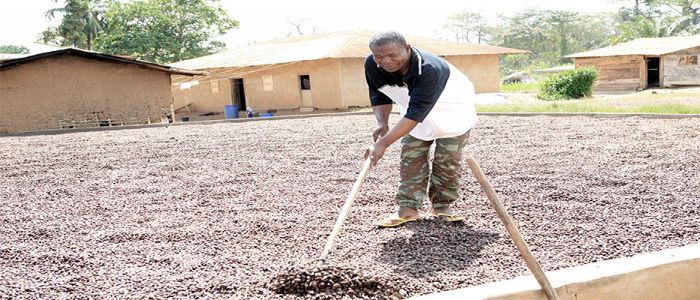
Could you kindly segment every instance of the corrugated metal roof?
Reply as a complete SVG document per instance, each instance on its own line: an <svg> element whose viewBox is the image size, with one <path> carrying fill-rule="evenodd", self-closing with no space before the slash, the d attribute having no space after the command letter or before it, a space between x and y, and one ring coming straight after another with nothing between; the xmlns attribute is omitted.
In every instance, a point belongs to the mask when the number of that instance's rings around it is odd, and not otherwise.
<svg viewBox="0 0 700 300"><path fill-rule="evenodd" d="M46 44L38 42L34 42L26 45L22 45L29 49L28 54L14 54L0 53L0 62L5 61L26 57L37 54L54 51L69 48L71 47L65 47Z"/></svg>
<svg viewBox="0 0 700 300"><path fill-rule="evenodd" d="M4 70L22 64L28 63L42 58L66 54L79 56L94 59L129 64L134 64L142 67L172 74L185 75L205 75L206 72L188 70L139 60L124 56L118 56L95 52L74 48L65 48L59 50L51 51L8 60L0 61L0 70Z"/></svg>
<svg viewBox="0 0 700 300"><path fill-rule="evenodd" d="M541 73L539 74L546 73L553 73L566 71L575 69L575 65L566 65L562 66L558 66L549 68L540 69L536 70L532 70L532 73Z"/></svg>
<svg viewBox="0 0 700 300"><path fill-rule="evenodd" d="M572 54L565 57L574 58L611 56L640 55L655 56L662 55L700 46L700 34L693 36L668 37L662 38L643 38L620 44L594 50Z"/></svg>
<svg viewBox="0 0 700 300"><path fill-rule="evenodd" d="M273 40L240 47L216 54L170 64L173 66L190 69L205 69L239 67L266 65L331 58L365 58L370 52L368 47L369 39L375 33L371 31L345 31ZM406 36L407 42L416 47L427 50L434 54L442 56L492 54L520 54L529 52L523 50L484 45L464 44L442 41L419 37Z"/></svg>
<svg viewBox="0 0 700 300"><path fill-rule="evenodd" d="M21 58L26 57L32 55L30 54L16 54L4 53L0 53L0 62L9 60Z"/></svg>

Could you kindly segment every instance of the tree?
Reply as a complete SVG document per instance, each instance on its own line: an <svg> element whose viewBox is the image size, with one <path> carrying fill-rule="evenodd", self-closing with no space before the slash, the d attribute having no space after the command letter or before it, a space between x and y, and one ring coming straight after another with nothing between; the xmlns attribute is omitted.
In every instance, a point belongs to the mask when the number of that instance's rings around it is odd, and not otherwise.
<svg viewBox="0 0 700 300"><path fill-rule="evenodd" d="M287 37L297 34L300 36L303 36L307 30L309 26L304 26L304 25L308 20L309 22L309 18L297 17L292 16L288 16L287 20L290 25L293 29L287 34ZM314 25L311 29L311 34L314 34L316 32L316 28Z"/></svg>
<svg viewBox="0 0 700 300"><path fill-rule="evenodd" d="M40 34L40 40L46 43L50 43L62 46L71 46L91 50L93 46L93 41L106 26L103 16L104 12L104 6L101 0L65 0L65 6L52 9L46 12L45 16L50 20L54 19L57 14L62 14L63 18L59 27L50 27ZM57 3L59 0L51 0Z"/></svg>
<svg viewBox="0 0 700 300"><path fill-rule="evenodd" d="M166 63L184 60L214 53L221 50L225 47L225 43L214 40L217 36L225 34L230 29L238 26L238 22L228 17L225 11L220 5L218 0L138 0L126 3L118 0L109 0L105 16L107 27L107 34L99 36L96 41L96 48L100 51L110 53L134 56L145 60L161 63Z"/></svg>
<svg viewBox="0 0 700 300"><path fill-rule="evenodd" d="M611 44L616 44L629 41L636 39L643 38L668 37L686 34L690 34L693 30L684 25L690 19L687 17L667 16L663 17L649 17L639 16L631 20L621 23L618 27L618 34L610 39Z"/></svg>
<svg viewBox="0 0 700 300"><path fill-rule="evenodd" d="M553 35L553 39L558 43L558 50L560 58L570 53L570 41L574 33L576 23L580 21L581 16L577 13L573 12L559 11L561 12L548 11L545 15L545 21L552 27Z"/></svg>
<svg viewBox="0 0 700 300"><path fill-rule="evenodd" d="M0 53L9 54L27 54L31 53L29 49L23 46L9 45L1 45L0 48Z"/></svg>
<svg viewBox="0 0 700 300"><path fill-rule="evenodd" d="M470 12L465 10L465 11L453 14L448 19L447 23L443 27L451 32L454 36L456 42L461 42L472 43L472 40L479 44L486 42L488 33L490 29L487 18L479 12Z"/></svg>
<svg viewBox="0 0 700 300"><path fill-rule="evenodd" d="M529 67L539 68L552 66L571 62L571 60L563 58L563 56L573 53L597 48L608 45L608 40L615 33L609 28L613 28L614 20L611 16L603 14L596 14L592 15L562 11L554 11L528 10L504 19L504 23L499 25L502 36L496 38L501 46L522 49L531 51ZM520 71L525 62L523 57L515 57L503 60L505 70Z"/></svg>
<svg viewBox="0 0 700 300"><path fill-rule="evenodd" d="M649 0L649 5L653 7L663 7L671 10L677 13L682 17L687 17L692 25L697 25L700 21L700 0Z"/></svg>
<svg viewBox="0 0 700 300"><path fill-rule="evenodd" d="M626 14L629 16L628 19L642 15L644 15L644 7L646 6L648 7L651 0L632 0L633 1L630 1L634 3L633 7L629 9L625 7L624 7L620 9L626 11ZM629 2L630 0L613 0L613 2ZM626 21L627 19L623 20Z"/></svg>
<svg viewBox="0 0 700 300"><path fill-rule="evenodd" d="M655 37L661 37L696 34L700 33L700 0L645 0L635 3L635 11L639 12L633 15L630 8L624 7L619 10L618 14L619 26L617 26L617 34L611 39L611 43L615 44L640 38Z"/></svg>
<svg viewBox="0 0 700 300"><path fill-rule="evenodd" d="M673 29L680 34L694 34L700 32L700 0L649 0L649 5L661 12L665 10L675 13L675 17L671 17L667 22L675 25ZM666 15L664 16L668 18L670 16Z"/></svg>

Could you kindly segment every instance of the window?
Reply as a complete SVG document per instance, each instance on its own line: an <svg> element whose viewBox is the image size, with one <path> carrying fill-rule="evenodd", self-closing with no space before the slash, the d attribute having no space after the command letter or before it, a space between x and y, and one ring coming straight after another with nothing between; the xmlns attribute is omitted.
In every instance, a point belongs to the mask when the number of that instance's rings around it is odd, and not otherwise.
<svg viewBox="0 0 700 300"><path fill-rule="evenodd" d="M698 57L696 56L681 56L679 59L679 64L682 65L697 65L698 63Z"/></svg>
<svg viewBox="0 0 700 300"><path fill-rule="evenodd" d="M263 90L266 91L272 91L274 90L273 85L273 80L272 76L264 76L262 77L263 81Z"/></svg>
<svg viewBox="0 0 700 300"><path fill-rule="evenodd" d="M299 76L300 80L300 86L301 90L310 90L311 88L309 75L301 75Z"/></svg>

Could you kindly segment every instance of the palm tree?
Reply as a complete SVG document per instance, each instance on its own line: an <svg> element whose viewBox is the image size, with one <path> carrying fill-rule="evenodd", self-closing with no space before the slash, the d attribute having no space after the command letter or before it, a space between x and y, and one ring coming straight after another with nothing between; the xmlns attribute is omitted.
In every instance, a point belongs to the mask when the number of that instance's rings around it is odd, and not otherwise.
<svg viewBox="0 0 700 300"><path fill-rule="evenodd" d="M106 25L103 15L104 13L104 7L100 0L65 0L65 6L52 9L46 12L45 15L49 20L53 20L57 14L63 14L63 19L58 28L58 34L63 37L62 46L70 45L80 47L85 47L91 51L93 41L101 31L105 31ZM52 0L53 2L58 3L58 0Z"/></svg>

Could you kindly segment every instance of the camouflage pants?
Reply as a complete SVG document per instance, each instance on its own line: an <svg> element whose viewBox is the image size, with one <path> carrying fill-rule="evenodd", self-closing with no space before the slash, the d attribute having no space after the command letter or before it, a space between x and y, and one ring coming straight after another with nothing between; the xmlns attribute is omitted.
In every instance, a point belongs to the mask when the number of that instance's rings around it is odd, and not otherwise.
<svg viewBox="0 0 700 300"><path fill-rule="evenodd" d="M459 190L462 166L462 153L469 136L469 131L464 134L456 137L437 139L433 141L423 141L407 135L401 140L402 148L401 152L400 171L401 181L396 197L399 206L404 206L421 209L427 190L433 208L441 208L446 207L459 198ZM429 158L432 144L436 144L431 168Z"/></svg>

